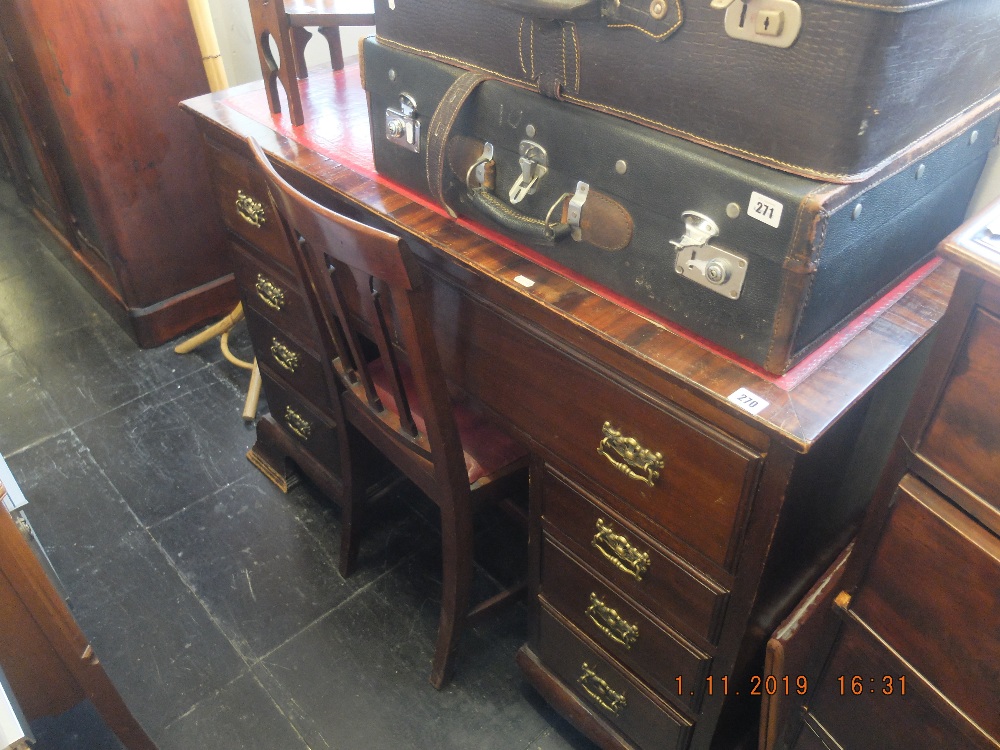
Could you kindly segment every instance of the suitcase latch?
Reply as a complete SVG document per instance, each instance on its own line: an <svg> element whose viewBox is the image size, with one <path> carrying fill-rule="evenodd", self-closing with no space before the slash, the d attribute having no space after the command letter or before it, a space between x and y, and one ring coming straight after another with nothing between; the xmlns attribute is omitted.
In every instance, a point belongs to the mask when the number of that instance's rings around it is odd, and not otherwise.
<svg viewBox="0 0 1000 750"><path fill-rule="evenodd" d="M387 140L408 150L419 153L420 149L420 124L416 110L416 102L410 94L402 93L400 97L400 109L387 108L386 113L385 127Z"/></svg>
<svg viewBox="0 0 1000 750"><path fill-rule="evenodd" d="M576 191L570 199L567 207L566 222L571 228L571 236L576 241L581 241L582 237L582 232L581 223L583 207L589 194L589 184L579 180L577 184Z"/></svg>
<svg viewBox="0 0 1000 750"><path fill-rule="evenodd" d="M534 194L537 189L537 183L548 173L548 158L546 150L539 144L529 140L522 140L519 145L519 162L521 173L509 192L510 203L515 205L519 203L528 195Z"/></svg>
<svg viewBox="0 0 1000 750"><path fill-rule="evenodd" d="M677 251L675 269L678 274L721 295L734 300L740 297L749 262L740 256L707 243L719 234L718 225L710 218L695 211L687 211L682 214L685 224L685 233L681 239L670 241Z"/></svg>

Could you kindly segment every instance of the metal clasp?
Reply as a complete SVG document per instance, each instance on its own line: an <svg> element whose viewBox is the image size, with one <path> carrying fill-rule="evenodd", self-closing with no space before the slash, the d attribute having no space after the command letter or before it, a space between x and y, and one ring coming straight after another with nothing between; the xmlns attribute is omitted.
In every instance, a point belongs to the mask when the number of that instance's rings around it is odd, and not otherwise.
<svg viewBox="0 0 1000 750"><path fill-rule="evenodd" d="M700 213L693 211L686 211L681 214L685 224L685 232L681 239L669 241L678 251L686 247L707 245L708 241L719 234L718 225L710 218Z"/></svg>
<svg viewBox="0 0 1000 750"><path fill-rule="evenodd" d="M576 241L580 241L582 237L581 220L583 207L589 194L589 184L579 180L577 184L576 191L568 203L566 223L571 227L571 236Z"/></svg>
<svg viewBox="0 0 1000 750"><path fill-rule="evenodd" d="M480 188L493 189L493 181L495 176L494 147L488 140L483 146L483 150L480 156L470 167L466 176L466 186L471 191Z"/></svg>
<svg viewBox="0 0 1000 750"><path fill-rule="evenodd" d="M736 299L740 297L748 266L748 260L738 255L707 243L719 234L719 228L711 218L694 211L686 211L681 214L685 224L685 233L681 239L670 241L677 251L675 269L678 274L729 299Z"/></svg>
<svg viewBox="0 0 1000 750"><path fill-rule="evenodd" d="M509 195L510 203L515 205L519 203L527 196L535 193L538 181L548 173L548 158L546 150L539 144L529 140L521 140L519 147L519 162L521 174L510 190Z"/></svg>
<svg viewBox="0 0 1000 750"><path fill-rule="evenodd" d="M400 96L400 106L398 110L387 107L386 114L385 127L387 140L408 150L419 153L420 147L420 124L417 113L417 106L413 96L403 92Z"/></svg>

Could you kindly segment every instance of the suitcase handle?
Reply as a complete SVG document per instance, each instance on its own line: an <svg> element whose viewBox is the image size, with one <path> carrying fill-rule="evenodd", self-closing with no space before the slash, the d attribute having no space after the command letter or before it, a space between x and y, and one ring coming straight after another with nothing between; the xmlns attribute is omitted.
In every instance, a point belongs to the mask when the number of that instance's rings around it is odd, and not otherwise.
<svg viewBox="0 0 1000 750"><path fill-rule="evenodd" d="M572 227L565 223L552 223L534 218L515 210L487 189L479 188L469 192L470 200L473 206L492 220L511 231L536 241L553 242L569 235ZM563 203L565 196L557 203Z"/></svg>
<svg viewBox="0 0 1000 750"><path fill-rule="evenodd" d="M601 19L603 0L480 0L486 4L500 8L517 12L523 15L544 20L592 20Z"/></svg>

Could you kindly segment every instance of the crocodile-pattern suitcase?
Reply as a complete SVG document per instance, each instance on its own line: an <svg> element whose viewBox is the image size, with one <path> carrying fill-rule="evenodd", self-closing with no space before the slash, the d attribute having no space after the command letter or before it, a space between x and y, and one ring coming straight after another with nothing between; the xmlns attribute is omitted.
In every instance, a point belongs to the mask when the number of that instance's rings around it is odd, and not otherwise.
<svg viewBox="0 0 1000 750"><path fill-rule="evenodd" d="M584 105L784 170L829 181L850 182L865 179L918 141L1000 89L1000 46L995 39L1000 0L658 0L375 0L377 36L384 43L463 67L474 68L565 101Z"/></svg>
<svg viewBox="0 0 1000 750"><path fill-rule="evenodd" d="M866 182L850 184L825 183L782 172L628 122L383 45L369 38L362 47L364 80L369 100L375 164L380 173L524 244L556 264L682 328L770 372L783 373L930 255L938 241L961 222L1000 123L995 102L921 143Z"/></svg>

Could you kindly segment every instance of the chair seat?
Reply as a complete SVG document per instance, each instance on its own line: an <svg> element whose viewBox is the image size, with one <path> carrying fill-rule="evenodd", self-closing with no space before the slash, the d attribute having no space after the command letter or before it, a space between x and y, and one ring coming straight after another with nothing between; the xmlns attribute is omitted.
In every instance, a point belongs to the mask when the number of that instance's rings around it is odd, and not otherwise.
<svg viewBox="0 0 1000 750"><path fill-rule="evenodd" d="M526 450L504 432L462 404L454 404L454 415L462 446L470 485L474 485L482 479L497 476L505 468L526 458L528 454ZM369 371L375 388L384 407L398 414L398 410L390 390L389 379L380 359L370 363ZM401 375L414 422L421 433L425 434L426 429L421 407L414 395L416 391L408 368L400 366Z"/></svg>

